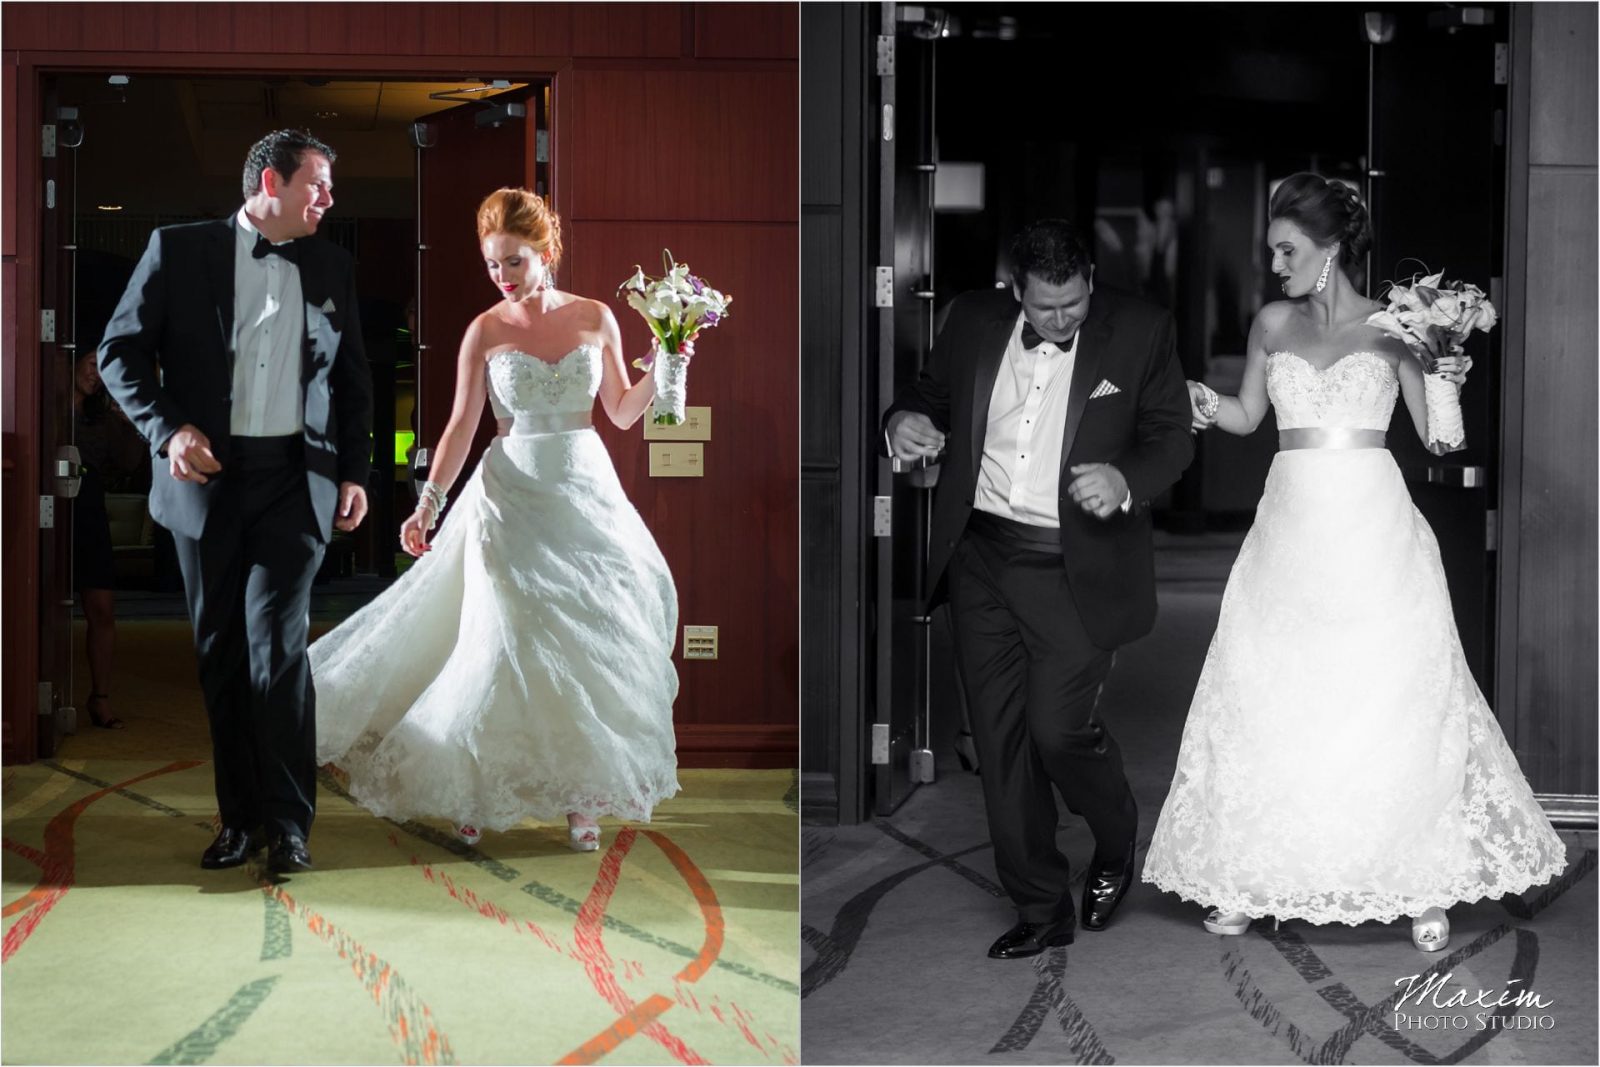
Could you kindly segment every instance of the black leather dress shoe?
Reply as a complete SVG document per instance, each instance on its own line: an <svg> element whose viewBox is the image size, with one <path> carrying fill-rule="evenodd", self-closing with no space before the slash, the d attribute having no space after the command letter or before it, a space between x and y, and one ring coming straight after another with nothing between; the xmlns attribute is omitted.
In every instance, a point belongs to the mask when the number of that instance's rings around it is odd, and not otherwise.
<svg viewBox="0 0 1600 1067"><path fill-rule="evenodd" d="M304 839L298 835L286 833L280 836L270 848L268 856L268 869L274 873L294 873L312 870L312 862Z"/></svg>
<svg viewBox="0 0 1600 1067"><path fill-rule="evenodd" d="M200 862L203 869L219 869L235 867L244 864L250 855L261 847L262 841L258 833L241 829L224 827L203 853Z"/></svg>
<svg viewBox="0 0 1600 1067"><path fill-rule="evenodd" d="M1094 861L1088 873L1082 899L1083 927L1087 930L1098 931L1104 929L1133 881L1135 869L1135 845L1129 842L1119 867Z"/></svg>
<svg viewBox="0 0 1600 1067"><path fill-rule="evenodd" d="M1031 957L1043 952L1046 948L1071 944L1074 939L1075 917L1069 913L1064 917L1045 923L1019 922L999 938L990 948L988 954L991 959L1015 959Z"/></svg>

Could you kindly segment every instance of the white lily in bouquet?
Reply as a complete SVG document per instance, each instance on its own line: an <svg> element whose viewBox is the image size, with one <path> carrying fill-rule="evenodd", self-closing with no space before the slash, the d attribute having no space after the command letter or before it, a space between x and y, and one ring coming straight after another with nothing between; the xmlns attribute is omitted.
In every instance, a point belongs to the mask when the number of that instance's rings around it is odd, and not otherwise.
<svg viewBox="0 0 1600 1067"><path fill-rule="evenodd" d="M687 368L692 351L692 342L702 330L712 328L728 317L732 296L719 291L691 272L688 264L675 262L669 250L663 250L663 277L649 278L637 264L634 273L616 292L645 319L655 338L650 355L634 361L634 366L653 375L656 392L651 420L657 425L678 425L685 417Z"/></svg>
<svg viewBox="0 0 1600 1067"><path fill-rule="evenodd" d="M1436 370L1440 359L1461 354L1463 341L1474 330L1487 332L1498 322L1496 310L1479 287L1463 282L1442 283L1443 270L1414 281L1408 286L1392 282L1387 295L1387 307L1369 316L1367 323L1406 343L1423 363L1428 425L1428 449L1438 456L1465 448L1465 434L1459 399L1459 384ZM1461 374L1470 369L1470 358L1465 358Z"/></svg>

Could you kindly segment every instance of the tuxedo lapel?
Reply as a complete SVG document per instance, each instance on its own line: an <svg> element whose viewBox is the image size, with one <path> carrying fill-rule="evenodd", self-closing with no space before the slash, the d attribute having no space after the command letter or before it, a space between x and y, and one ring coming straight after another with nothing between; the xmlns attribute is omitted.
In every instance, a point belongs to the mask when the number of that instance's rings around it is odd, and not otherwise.
<svg viewBox="0 0 1600 1067"><path fill-rule="evenodd" d="M235 243L237 239L237 221L231 218L217 224L207 245L207 268L210 278L212 296L215 303L221 346L226 355L231 375L235 358L234 339Z"/></svg>
<svg viewBox="0 0 1600 1067"><path fill-rule="evenodd" d="M315 372L313 318L308 309L315 307L321 307L324 289L321 259L317 254L313 239L303 238L295 242L303 306L307 309L304 315L304 335L302 347L301 382L303 386L311 380Z"/></svg>
<svg viewBox="0 0 1600 1067"><path fill-rule="evenodd" d="M979 470L985 441L990 401L1000 365L1004 357L1020 308L1015 302L1009 302L991 316L983 320L977 328L974 345L977 355L974 367L971 419L971 468L974 473Z"/></svg>
<svg viewBox="0 0 1600 1067"><path fill-rule="evenodd" d="M1108 315L1093 310L1081 329L1069 393L1061 450L1061 478L1066 479L1073 444L1091 395L1098 382L1103 355L1112 334Z"/></svg>

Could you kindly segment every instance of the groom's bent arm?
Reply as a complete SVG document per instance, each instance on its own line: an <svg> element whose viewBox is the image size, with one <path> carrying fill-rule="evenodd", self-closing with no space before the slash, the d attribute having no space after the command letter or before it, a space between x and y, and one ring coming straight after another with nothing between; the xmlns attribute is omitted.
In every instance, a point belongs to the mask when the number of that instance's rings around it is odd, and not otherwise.
<svg viewBox="0 0 1600 1067"><path fill-rule="evenodd" d="M941 433L950 434L950 384L957 357L955 350L961 343L963 311L967 299L965 295L956 298L952 303L943 328L936 339L929 358L917 380L899 389L891 406L885 412L880 425L879 444L885 446L890 420L903 410L927 415Z"/></svg>
<svg viewBox="0 0 1600 1067"><path fill-rule="evenodd" d="M167 312L167 295L163 264L163 236L160 228L152 232L146 251L140 259L107 326L97 355L100 375L109 393L148 442L154 456L163 454L166 443L189 420L162 385L157 360Z"/></svg>
<svg viewBox="0 0 1600 1067"><path fill-rule="evenodd" d="M1140 389L1136 431L1137 443L1114 462L1128 484L1133 508L1143 507L1177 480L1194 458L1194 438L1190 431L1192 416L1187 388L1176 350L1174 322L1170 314L1163 314L1152 334L1151 347Z"/></svg>

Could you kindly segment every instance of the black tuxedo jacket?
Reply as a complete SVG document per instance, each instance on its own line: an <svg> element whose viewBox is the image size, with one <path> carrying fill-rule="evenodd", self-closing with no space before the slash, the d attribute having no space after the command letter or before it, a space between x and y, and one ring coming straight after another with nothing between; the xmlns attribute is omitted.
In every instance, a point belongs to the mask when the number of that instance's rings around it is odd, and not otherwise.
<svg viewBox="0 0 1600 1067"><path fill-rule="evenodd" d="M1190 402L1175 347L1172 316L1152 303L1097 287L1082 327L1070 387L1063 441L1059 497L1060 540L1069 582L1087 633L1099 648L1114 648L1146 634L1154 624L1156 605L1149 501L1178 479L1193 457ZM955 300L921 377L898 393L883 422L902 409L926 414L947 436L947 449L935 494L925 592L931 604L943 599L945 571L972 512L994 382L1021 308L1008 289L967 292ZM1109 462L1123 474L1132 496L1131 510L1103 520L1083 512L1067 493L1071 465ZM1090 400L1102 379L1121 391Z"/></svg>
<svg viewBox="0 0 1600 1067"><path fill-rule="evenodd" d="M109 391L152 446L154 468L150 498L151 517L178 535L199 538L209 511L229 473L234 358L233 333L236 221L231 218L159 228L154 232L106 330L99 354L100 372ZM340 481L365 485L371 468L371 382L360 331L353 263L348 253L328 241L307 238L295 241L306 323L301 379L308 489L322 540L330 538ZM223 469L202 485L172 478L163 447L184 423L192 423L206 435Z"/></svg>

